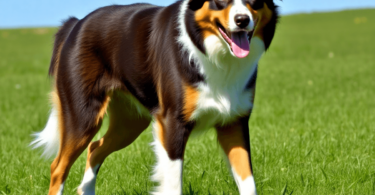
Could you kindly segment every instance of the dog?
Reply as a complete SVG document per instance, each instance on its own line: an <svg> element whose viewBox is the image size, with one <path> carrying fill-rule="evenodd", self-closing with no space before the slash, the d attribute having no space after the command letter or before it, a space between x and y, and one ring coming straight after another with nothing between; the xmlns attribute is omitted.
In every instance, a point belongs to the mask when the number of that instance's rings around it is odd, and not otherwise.
<svg viewBox="0 0 375 195"><path fill-rule="evenodd" d="M86 168L82 182L78 188L78 194L95 194L95 182L100 167L108 155L129 145L152 123L154 140L152 144L156 155L157 162L152 179L158 183L152 194L182 194L182 171L185 146L192 131L199 131L215 127L218 141L229 161L233 175L241 195L256 194L256 187L252 172L248 121L253 107L255 91L258 61L270 45L274 35L278 18L277 7L272 0L180 0L166 7L161 7L149 4L137 4L122 6L116 5L99 8L80 20L72 17L65 21L56 34L49 71L49 75L54 78L51 95L52 109L45 129L35 135L34 147L44 147L44 155L48 156L57 155L51 165L51 176L49 190L50 195L62 194L70 168L84 150L88 149ZM107 133L98 141L90 142L101 126L103 117L108 112L110 123Z"/></svg>

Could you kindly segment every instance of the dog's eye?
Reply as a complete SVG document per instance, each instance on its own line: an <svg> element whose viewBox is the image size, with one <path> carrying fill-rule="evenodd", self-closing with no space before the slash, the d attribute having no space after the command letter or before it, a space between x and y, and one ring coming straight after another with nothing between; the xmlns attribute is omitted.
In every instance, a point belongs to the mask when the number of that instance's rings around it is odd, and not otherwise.
<svg viewBox="0 0 375 195"><path fill-rule="evenodd" d="M252 8L256 10L263 8L264 2L264 0L248 0L249 3Z"/></svg>
<svg viewBox="0 0 375 195"><path fill-rule="evenodd" d="M190 9L194 11L195 11L201 8L206 1L204 0L189 0L188 7Z"/></svg>
<svg viewBox="0 0 375 195"><path fill-rule="evenodd" d="M215 10L221 10L227 7L227 6L229 2L229 0L211 0L210 3L210 9Z"/></svg>

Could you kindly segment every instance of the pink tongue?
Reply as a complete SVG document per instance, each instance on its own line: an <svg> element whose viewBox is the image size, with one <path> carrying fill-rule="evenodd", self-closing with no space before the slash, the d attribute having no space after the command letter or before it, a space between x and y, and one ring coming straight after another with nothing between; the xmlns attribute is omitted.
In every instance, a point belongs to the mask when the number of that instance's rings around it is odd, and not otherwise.
<svg viewBox="0 0 375 195"><path fill-rule="evenodd" d="M241 58L242 58L246 57L249 53L250 48L249 47L249 43L246 32L235 32L237 33L232 33L231 41L232 40L231 44L232 50L236 57Z"/></svg>

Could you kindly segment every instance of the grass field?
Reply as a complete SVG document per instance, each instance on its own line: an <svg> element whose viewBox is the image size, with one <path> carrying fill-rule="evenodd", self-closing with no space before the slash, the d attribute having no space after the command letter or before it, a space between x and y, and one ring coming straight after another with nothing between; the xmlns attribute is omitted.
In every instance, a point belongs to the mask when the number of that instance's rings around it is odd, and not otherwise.
<svg viewBox="0 0 375 195"><path fill-rule="evenodd" d="M282 17L273 43L270 49L260 62L255 108L250 123L251 144L254 173L258 194L375 194L375 21L375 10L356 10L332 13L303 14ZM6 29L0 32L0 194L47 194L49 184L49 168L51 160L40 159L40 151L33 151L28 146L32 138L30 134L42 129L46 122L49 109L47 95L51 82L47 75L55 29ZM155 160L149 144L153 138L149 128L131 146L110 156L102 166L97 182L97 194L148 194L155 184L148 180ZM190 140L187 147L184 166L184 194L238 194L236 186L228 170L216 140L216 136L212 130L199 137ZM66 184L65 194L75 194L75 189L82 179L85 163L85 152L73 166ZM95 138L100 138L105 132L106 120L104 126Z"/></svg>

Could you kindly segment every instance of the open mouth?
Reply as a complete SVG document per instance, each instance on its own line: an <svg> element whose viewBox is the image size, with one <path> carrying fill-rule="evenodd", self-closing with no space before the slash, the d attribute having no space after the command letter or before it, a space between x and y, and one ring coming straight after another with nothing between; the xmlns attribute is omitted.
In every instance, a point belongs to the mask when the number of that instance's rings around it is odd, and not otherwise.
<svg viewBox="0 0 375 195"><path fill-rule="evenodd" d="M231 50L236 57L240 58L244 58L249 55L250 49L250 42L253 35L254 30L249 32L247 31L228 32L220 23L216 23L219 29L219 31L224 39L228 44L230 46Z"/></svg>

